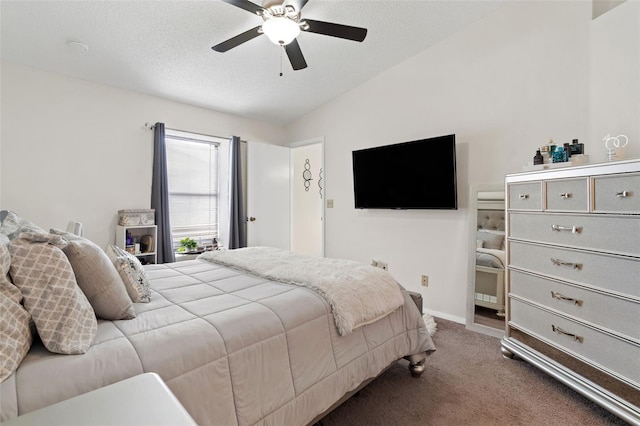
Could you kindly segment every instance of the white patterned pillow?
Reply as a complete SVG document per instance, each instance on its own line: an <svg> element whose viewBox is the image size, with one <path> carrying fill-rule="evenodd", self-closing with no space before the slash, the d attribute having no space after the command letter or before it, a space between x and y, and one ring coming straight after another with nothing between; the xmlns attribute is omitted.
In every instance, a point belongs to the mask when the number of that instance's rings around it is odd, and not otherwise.
<svg viewBox="0 0 640 426"><path fill-rule="evenodd" d="M87 351L94 339L97 329L97 323L94 311L82 291L77 285L73 270L61 248L67 244L60 236L36 233L22 233L19 237L13 240L9 247L11 258L10 272L14 283L21 291L24 298L24 307L31 314L42 342L49 351L66 354L81 354Z"/></svg>
<svg viewBox="0 0 640 426"><path fill-rule="evenodd" d="M21 304L22 295L19 289L12 284L6 275L10 272L11 256L7 247L8 239L5 235L0 235L0 336L3 336L0 340L0 383L9 377L18 367L31 346L32 336L30 325L30 315Z"/></svg>
<svg viewBox="0 0 640 426"><path fill-rule="evenodd" d="M148 278L141 263L137 257L114 245L110 244L107 248L107 255L114 265L126 287L129 296L133 302L140 303L145 303L150 302L151 292Z"/></svg>

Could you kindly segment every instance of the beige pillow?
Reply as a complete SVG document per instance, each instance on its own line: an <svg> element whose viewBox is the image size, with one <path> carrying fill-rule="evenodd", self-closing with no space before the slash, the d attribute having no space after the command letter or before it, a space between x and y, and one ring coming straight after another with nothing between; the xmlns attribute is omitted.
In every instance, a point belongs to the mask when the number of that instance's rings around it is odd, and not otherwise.
<svg viewBox="0 0 640 426"><path fill-rule="evenodd" d="M31 346L32 336L30 325L30 316L21 303L22 295L19 289L12 284L8 278L11 260L11 256L7 247L8 239L5 235L0 235L0 336L3 336L0 340L0 383L9 377L18 367Z"/></svg>
<svg viewBox="0 0 640 426"><path fill-rule="evenodd" d="M477 240L483 240L483 247L488 249L503 250L504 248L504 239L505 237L504 232L497 231L493 231L479 230L477 233Z"/></svg>
<svg viewBox="0 0 640 426"><path fill-rule="evenodd" d="M72 266L78 285L87 297L96 314L100 318L108 320L129 319L135 318L135 312L122 280L114 266L103 250L89 240L78 236L68 242L63 250Z"/></svg>
<svg viewBox="0 0 640 426"><path fill-rule="evenodd" d="M72 268L60 247L64 247L65 243L61 237L48 234L32 233L22 233L19 237L13 240L9 247L11 258L10 272L14 283L20 290L24 298L24 307L31 314L42 342L49 351L66 354L79 354L87 351L94 339L97 329L96 317L87 299L77 285Z"/></svg>
<svg viewBox="0 0 640 426"><path fill-rule="evenodd" d="M106 250L107 255L114 265L123 281L129 296L134 303L145 303L150 302L151 291L148 278L144 269L141 263L137 257L114 245L110 244Z"/></svg>

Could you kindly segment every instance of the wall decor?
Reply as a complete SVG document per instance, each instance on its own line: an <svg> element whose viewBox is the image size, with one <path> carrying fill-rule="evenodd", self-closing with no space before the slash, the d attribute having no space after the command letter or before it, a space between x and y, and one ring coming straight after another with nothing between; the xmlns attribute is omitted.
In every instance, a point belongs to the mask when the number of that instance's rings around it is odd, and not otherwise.
<svg viewBox="0 0 640 426"><path fill-rule="evenodd" d="M304 181L304 185L305 189L308 193L310 186L310 181L312 180L312 176L311 171L310 172L311 167L309 159L306 159L305 161L303 174L302 174Z"/></svg>
<svg viewBox="0 0 640 426"><path fill-rule="evenodd" d="M323 170L324 169L320 168L319 173L319 177L318 182L320 198L321 200L323 197L323 193L322 195L323 187L322 188L323 181L323 175L322 177Z"/></svg>

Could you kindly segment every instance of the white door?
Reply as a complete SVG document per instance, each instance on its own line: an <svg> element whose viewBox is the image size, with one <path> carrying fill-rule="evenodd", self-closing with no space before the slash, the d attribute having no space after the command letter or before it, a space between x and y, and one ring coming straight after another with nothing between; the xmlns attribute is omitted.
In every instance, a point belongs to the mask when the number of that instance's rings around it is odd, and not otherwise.
<svg viewBox="0 0 640 426"><path fill-rule="evenodd" d="M323 161L323 142L321 140L310 143L302 143L292 146L290 159L291 165L291 246L290 250L297 253L320 257L324 257L324 243L323 239L324 231L323 218L324 212L323 208L324 188Z"/></svg>
<svg viewBox="0 0 640 426"><path fill-rule="evenodd" d="M248 246L263 246L274 247L289 250L290 246L290 167L289 162L290 150L286 147L254 142L248 142L247 147L247 230Z"/></svg>

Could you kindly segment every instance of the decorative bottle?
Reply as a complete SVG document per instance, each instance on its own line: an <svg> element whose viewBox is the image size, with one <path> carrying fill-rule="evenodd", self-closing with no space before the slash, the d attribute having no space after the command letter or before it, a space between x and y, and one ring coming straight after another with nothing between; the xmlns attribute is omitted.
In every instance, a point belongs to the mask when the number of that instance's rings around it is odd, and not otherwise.
<svg viewBox="0 0 640 426"><path fill-rule="evenodd" d="M558 163L565 162L567 161L567 157L566 152L565 152L563 147L558 146L553 152L552 155L553 159L553 163Z"/></svg>
<svg viewBox="0 0 640 426"><path fill-rule="evenodd" d="M571 155L582 154L584 154L584 145L583 143L579 143L578 139L573 139L570 147Z"/></svg>
<svg viewBox="0 0 640 426"><path fill-rule="evenodd" d="M536 152L535 156L533 158L533 164L536 165L540 165L544 163L544 158L539 148Z"/></svg>

